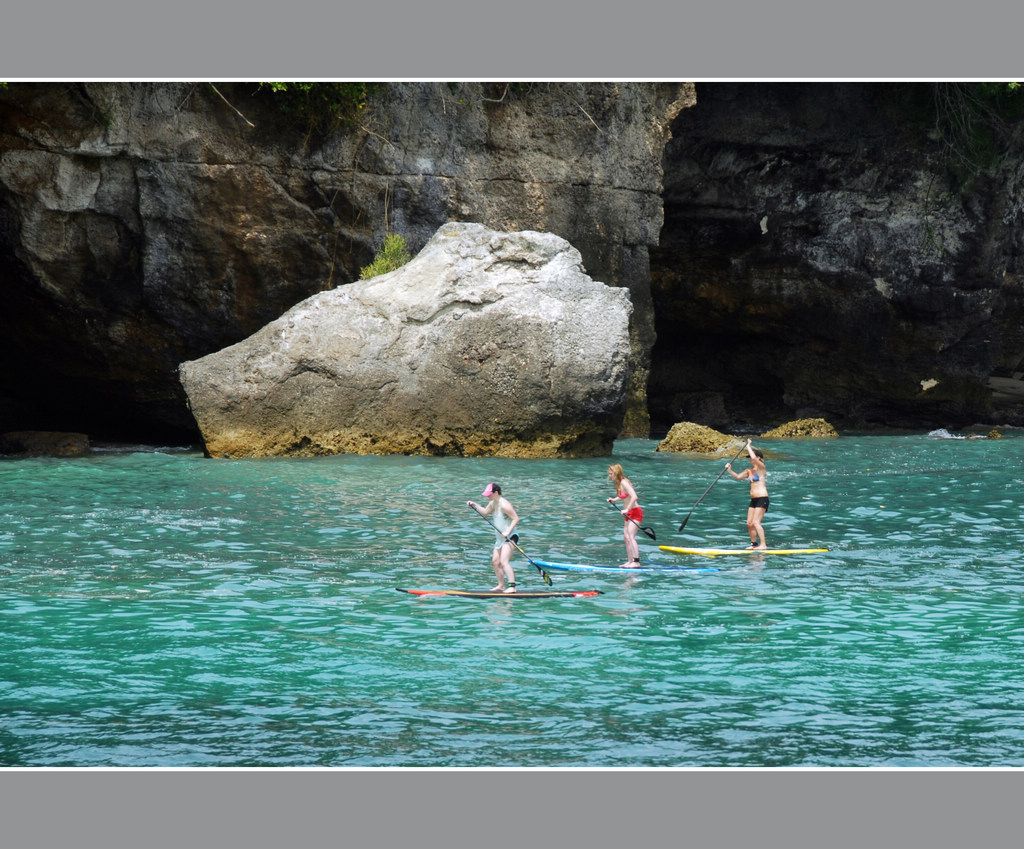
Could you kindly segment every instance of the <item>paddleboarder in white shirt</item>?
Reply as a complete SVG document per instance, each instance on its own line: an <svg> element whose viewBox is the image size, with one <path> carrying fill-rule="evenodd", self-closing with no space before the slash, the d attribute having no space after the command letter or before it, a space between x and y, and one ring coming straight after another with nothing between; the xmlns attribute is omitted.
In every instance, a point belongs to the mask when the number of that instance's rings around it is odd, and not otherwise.
<svg viewBox="0 0 1024 849"><path fill-rule="evenodd" d="M514 546L512 531L519 522L519 518L514 508L508 500L502 497L500 485L492 482L487 485L482 494L489 499L487 507L481 507L471 500L466 503L483 517L493 516L491 523L495 527L496 537L492 555L492 565L499 584L491 590L509 593L517 592L514 571L510 562Z"/></svg>

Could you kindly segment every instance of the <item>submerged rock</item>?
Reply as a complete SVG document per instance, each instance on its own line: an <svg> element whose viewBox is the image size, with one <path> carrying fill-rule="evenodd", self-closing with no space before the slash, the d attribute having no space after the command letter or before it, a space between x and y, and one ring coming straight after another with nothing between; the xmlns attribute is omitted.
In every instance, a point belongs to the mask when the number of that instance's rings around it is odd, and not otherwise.
<svg viewBox="0 0 1024 849"><path fill-rule="evenodd" d="M179 375L210 456L219 457L349 453L535 457L595 456L609 453L623 422L628 375L630 302L627 290L598 284L585 274L579 252L559 236L531 231L501 233L477 224L450 223L441 227L412 262L395 271L312 296L242 342L180 366Z"/></svg>
<svg viewBox="0 0 1024 849"><path fill-rule="evenodd" d="M0 434L0 454L24 456L58 456L63 457L87 455L91 449L89 437L85 434L77 433L42 431L16 431Z"/></svg>

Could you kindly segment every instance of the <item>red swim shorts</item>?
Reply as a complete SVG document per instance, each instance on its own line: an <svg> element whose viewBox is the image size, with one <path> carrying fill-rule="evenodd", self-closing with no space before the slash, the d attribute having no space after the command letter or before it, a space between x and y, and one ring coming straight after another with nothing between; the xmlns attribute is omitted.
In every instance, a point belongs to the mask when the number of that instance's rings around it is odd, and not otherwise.
<svg viewBox="0 0 1024 849"><path fill-rule="evenodd" d="M638 523L642 522L643 516L643 509L638 506L629 510L625 513L626 518L630 519Z"/></svg>

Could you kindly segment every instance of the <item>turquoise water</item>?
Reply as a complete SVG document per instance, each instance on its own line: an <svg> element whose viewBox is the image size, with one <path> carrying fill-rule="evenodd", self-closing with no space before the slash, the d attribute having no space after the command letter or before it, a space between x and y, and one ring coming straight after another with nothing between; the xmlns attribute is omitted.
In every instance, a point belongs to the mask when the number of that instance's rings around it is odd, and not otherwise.
<svg viewBox="0 0 1024 849"><path fill-rule="evenodd" d="M943 432L796 442L766 441L772 505L765 522L771 546L828 546L827 555L717 559L718 573L634 576L551 573L555 589L601 589L598 598L488 601L411 597L395 587L486 589L494 584L488 556L494 533L464 505L497 479L522 516L520 545L534 559L619 564L624 557L620 518L607 507L606 459L568 461L346 456L303 460L215 461L185 450L110 450L82 459L4 459L0 465L0 766L30 767L1024 767L1024 530L1020 510L1022 432L1009 430L1005 439L966 439ZM656 452L654 440L618 442L614 454L638 490L657 543L640 534L642 555L655 561L691 562L656 546L744 546L747 487L724 476L678 534L677 527L725 462ZM520 589L545 588L535 568L515 556Z"/></svg>

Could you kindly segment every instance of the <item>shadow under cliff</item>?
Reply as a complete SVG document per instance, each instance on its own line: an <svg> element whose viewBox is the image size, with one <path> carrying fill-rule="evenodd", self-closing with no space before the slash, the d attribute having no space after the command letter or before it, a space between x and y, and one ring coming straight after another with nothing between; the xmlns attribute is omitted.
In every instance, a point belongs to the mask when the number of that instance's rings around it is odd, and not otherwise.
<svg viewBox="0 0 1024 849"><path fill-rule="evenodd" d="M753 423L769 425L799 416L824 416L842 427L888 426L913 428L991 423L1024 424L1021 406L995 407L987 379L1015 372L1024 356L1018 259L1022 244L1020 211L1007 200L1021 177L1008 156L1003 165L964 180L935 136L931 89L925 84L698 83L696 105L677 116L664 159L665 219L659 246L651 250L651 274L656 334L648 393L653 430L684 419L723 429Z"/></svg>

